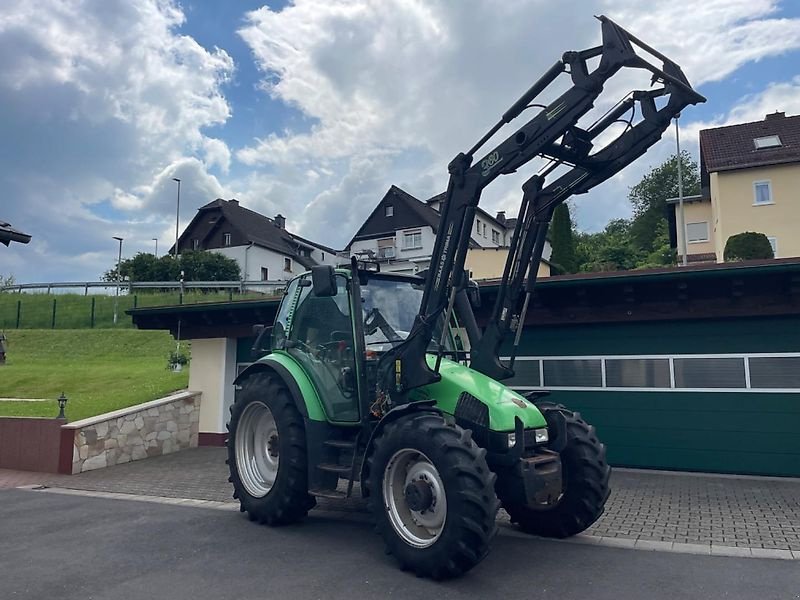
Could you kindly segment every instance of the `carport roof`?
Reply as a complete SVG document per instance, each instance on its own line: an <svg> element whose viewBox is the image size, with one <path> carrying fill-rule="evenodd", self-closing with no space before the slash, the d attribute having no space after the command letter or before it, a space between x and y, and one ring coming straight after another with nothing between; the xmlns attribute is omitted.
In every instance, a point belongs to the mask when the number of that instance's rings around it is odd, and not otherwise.
<svg viewBox="0 0 800 600"><path fill-rule="evenodd" d="M525 324L539 326L612 322L650 321L792 315L800 314L800 258L731 263L692 265L687 267L618 272L588 273L550 277L538 281ZM280 299L250 300L139 308L127 311L137 328L169 330L184 339L251 336L253 324L272 324L280 301ZM499 280L481 281L482 307L475 310L478 323L486 322L499 286Z"/></svg>

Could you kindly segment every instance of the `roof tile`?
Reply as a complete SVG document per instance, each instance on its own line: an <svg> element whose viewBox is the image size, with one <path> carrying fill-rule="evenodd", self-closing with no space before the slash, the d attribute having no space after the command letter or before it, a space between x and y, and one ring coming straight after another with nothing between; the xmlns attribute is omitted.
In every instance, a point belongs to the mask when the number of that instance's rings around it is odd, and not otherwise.
<svg viewBox="0 0 800 600"><path fill-rule="evenodd" d="M800 162L800 115L786 117L784 113L768 114L764 120L704 130L700 130L700 142L702 159L707 172L720 171L795 162ZM780 147L756 149L754 138L778 135L782 143Z"/></svg>

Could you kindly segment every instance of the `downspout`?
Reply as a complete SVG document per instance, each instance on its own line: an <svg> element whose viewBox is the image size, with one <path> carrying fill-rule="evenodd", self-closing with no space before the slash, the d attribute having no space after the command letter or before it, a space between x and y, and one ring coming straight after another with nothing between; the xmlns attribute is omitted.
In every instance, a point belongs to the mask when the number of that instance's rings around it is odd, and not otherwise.
<svg viewBox="0 0 800 600"><path fill-rule="evenodd" d="M245 250L244 265L243 281L249 281L248 270L248 251L253 247L254 243L252 241Z"/></svg>

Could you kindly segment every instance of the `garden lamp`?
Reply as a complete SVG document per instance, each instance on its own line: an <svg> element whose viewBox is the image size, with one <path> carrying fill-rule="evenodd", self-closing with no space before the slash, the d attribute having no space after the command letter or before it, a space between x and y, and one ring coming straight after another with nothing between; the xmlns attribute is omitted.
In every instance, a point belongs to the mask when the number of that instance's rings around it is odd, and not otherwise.
<svg viewBox="0 0 800 600"><path fill-rule="evenodd" d="M65 411L65 407L68 401L68 399L65 395L63 391L57 400L59 407L60 411L56 419L62 419L66 420Z"/></svg>

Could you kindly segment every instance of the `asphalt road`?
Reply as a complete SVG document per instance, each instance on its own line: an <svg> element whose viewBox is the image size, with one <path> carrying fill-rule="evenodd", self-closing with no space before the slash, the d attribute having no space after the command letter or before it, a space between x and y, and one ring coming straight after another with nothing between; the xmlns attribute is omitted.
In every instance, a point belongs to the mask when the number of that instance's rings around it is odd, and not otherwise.
<svg viewBox="0 0 800 600"><path fill-rule="evenodd" d="M318 599L390 598L440 600L455 598L557 598L561 600L686 599L800 600L800 570L797 561L704 556L629 550L524 538L506 533L496 538L491 555L469 574L457 580L437 583L399 571L368 524L344 515L316 514L301 525L275 529L254 525L237 512L17 490L0 490L0 599L107 599L120 600L145 599Z"/></svg>

